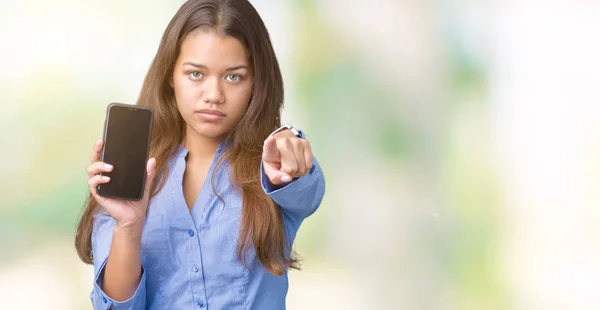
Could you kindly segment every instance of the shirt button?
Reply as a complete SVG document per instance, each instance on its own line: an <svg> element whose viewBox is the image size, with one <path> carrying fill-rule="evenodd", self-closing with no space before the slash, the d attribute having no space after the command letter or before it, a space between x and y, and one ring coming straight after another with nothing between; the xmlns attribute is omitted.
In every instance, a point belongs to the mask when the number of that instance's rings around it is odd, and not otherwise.
<svg viewBox="0 0 600 310"><path fill-rule="evenodd" d="M103 301L105 304L109 302L108 301L106 297L103 297Z"/></svg>
<svg viewBox="0 0 600 310"><path fill-rule="evenodd" d="M195 265L194 265L192 269L193 269L194 272L198 272L199 271L199 267Z"/></svg>
<svg viewBox="0 0 600 310"><path fill-rule="evenodd" d="M201 308L205 306L204 305L203 301L198 301L196 304L197 306Z"/></svg>
<svg viewBox="0 0 600 310"><path fill-rule="evenodd" d="M194 232L194 231L190 229L189 231L188 229L188 235L191 237L193 237L195 233Z"/></svg>

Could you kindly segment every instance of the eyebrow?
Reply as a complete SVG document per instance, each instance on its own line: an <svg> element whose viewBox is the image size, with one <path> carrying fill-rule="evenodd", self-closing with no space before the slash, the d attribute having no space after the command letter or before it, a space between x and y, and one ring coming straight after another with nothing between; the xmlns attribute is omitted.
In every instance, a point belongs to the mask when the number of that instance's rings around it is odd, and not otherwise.
<svg viewBox="0 0 600 310"><path fill-rule="evenodd" d="M181 65L189 65L198 68L203 69L207 69L207 67L205 65L193 63L193 62L186 61ZM231 67L226 69L226 71L234 71L240 69L248 69L249 67L245 65L239 65L237 66Z"/></svg>

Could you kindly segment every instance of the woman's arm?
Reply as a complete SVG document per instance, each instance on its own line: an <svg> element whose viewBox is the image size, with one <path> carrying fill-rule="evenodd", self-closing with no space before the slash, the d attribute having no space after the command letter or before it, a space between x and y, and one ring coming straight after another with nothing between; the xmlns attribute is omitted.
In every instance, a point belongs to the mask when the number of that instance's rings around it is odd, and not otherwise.
<svg viewBox="0 0 600 310"><path fill-rule="evenodd" d="M325 178L316 158L312 157L312 167L307 174L296 179L282 187L272 185L264 171L264 167L261 164L261 180L264 191L280 206L284 213L290 217L295 222L300 222L305 218L315 212L321 203L325 193Z"/></svg>
<svg viewBox="0 0 600 310"><path fill-rule="evenodd" d="M265 140L261 165L261 182L264 190L293 222L297 224L316 211L322 200L325 192L325 181L323 173L316 159L312 154L312 150L302 131L297 131L297 136L291 129L273 133Z"/></svg>
<svg viewBox="0 0 600 310"><path fill-rule="evenodd" d="M92 234L92 247L95 273L94 290L91 297L94 309L146 309L146 302L145 273L141 265L140 253L141 235L142 229L137 227L125 229L115 225L115 220L106 213L102 212L96 215L94 221L94 230Z"/></svg>
<svg viewBox="0 0 600 310"><path fill-rule="evenodd" d="M110 251L105 268L102 286L104 292L115 300L123 301L132 297L138 287L142 272L140 257L141 229L125 229L115 226L113 229L113 237Z"/></svg>
<svg viewBox="0 0 600 310"><path fill-rule="evenodd" d="M101 161L101 152L103 145L103 141L99 139L94 145L91 158L92 163L88 166L87 171L89 177L88 184L90 192L102 211L94 215L91 240L95 279L94 288L91 297L94 309L145 309L146 296L145 275L140 262L140 251L142 231L149 202L150 190L155 171L156 162L154 158L149 159L146 166L146 182L143 200L135 201L127 201L99 196L97 192L98 185L110 182L110 178L101 173L112 171L113 167Z"/></svg>

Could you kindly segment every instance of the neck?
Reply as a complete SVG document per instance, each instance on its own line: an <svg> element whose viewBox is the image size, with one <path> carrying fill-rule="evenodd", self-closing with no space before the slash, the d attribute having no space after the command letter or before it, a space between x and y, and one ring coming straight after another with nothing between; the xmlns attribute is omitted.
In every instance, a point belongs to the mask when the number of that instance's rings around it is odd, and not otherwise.
<svg viewBox="0 0 600 310"><path fill-rule="evenodd" d="M188 158L205 159L212 159L215 155L221 139L213 139L202 136L198 134L193 130L191 128L187 128L183 141L184 146L188 151Z"/></svg>

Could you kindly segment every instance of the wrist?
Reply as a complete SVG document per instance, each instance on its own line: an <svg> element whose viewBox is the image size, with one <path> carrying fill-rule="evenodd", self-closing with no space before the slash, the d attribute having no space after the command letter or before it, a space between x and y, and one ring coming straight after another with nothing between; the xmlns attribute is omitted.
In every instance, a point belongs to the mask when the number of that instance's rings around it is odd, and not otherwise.
<svg viewBox="0 0 600 310"><path fill-rule="evenodd" d="M284 125L280 127L271 133L269 136L270 137L280 132L287 132L293 134L289 136L295 136L301 138L302 138L302 133L298 130L292 126L288 124L284 124Z"/></svg>
<svg viewBox="0 0 600 310"><path fill-rule="evenodd" d="M124 238L137 241L137 240L141 240L142 233L144 225L143 221L139 223L129 223L126 225L119 225L118 223L114 226L113 231L114 236L121 236Z"/></svg>

